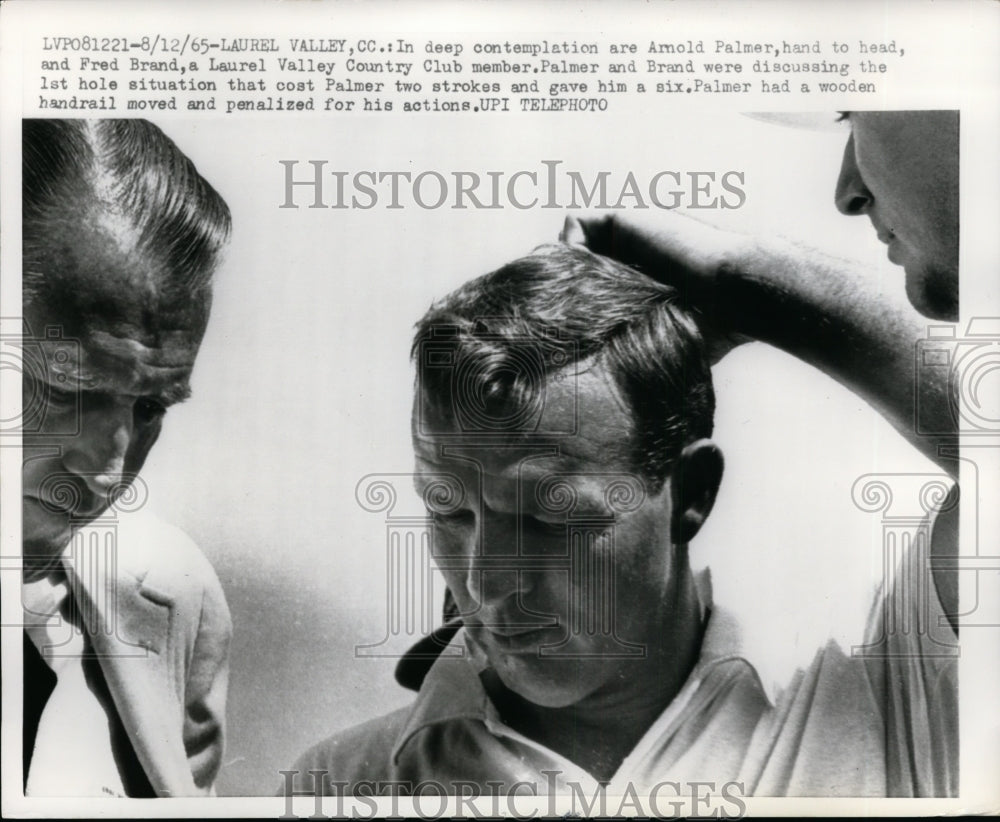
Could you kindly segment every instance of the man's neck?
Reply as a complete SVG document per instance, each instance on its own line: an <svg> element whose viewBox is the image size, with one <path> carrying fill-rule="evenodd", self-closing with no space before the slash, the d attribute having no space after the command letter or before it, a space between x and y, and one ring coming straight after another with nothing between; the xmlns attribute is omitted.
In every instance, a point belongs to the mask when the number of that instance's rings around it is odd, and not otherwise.
<svg viewBox="0 0 1000 822"><path fill-rule="evenodd" d="M686 574L687 579L676 600L678 607L662 635L666 640L651 648L648 656L634 661L635 669L622 678L625 687L614 691L596 693L573 705L559 708L544 707L527 700L505 686L495 672L488 668L482 675L485 688L504 722L512 728L579 765L601 782L609 781L646 732L683 687L698 660L704 631L704 623L692 578Z"/></svg>

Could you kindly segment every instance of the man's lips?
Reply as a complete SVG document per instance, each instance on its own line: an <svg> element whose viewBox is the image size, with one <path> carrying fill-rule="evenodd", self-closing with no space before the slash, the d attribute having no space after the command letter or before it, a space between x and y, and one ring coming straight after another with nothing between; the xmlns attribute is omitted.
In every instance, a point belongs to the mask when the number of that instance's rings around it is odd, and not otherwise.
<svg viewBox="0 0 1000 822"><path fill-rule="evenodd" d="M506 652L535 652L543 644L550 644L562 637L563 633L557 626L531 627L519 626L492 626L488 627L482 624L468 625L469 634L481 645L488 645Z"/></svg>
<svg viewBox="0 0 1000 822"><path fill-rule="evenodd" d="M890 261L895 264L900 264L897 251L898 246L895 242L896 236L892 229L881 226L873 221L873 226L876 230L878 240L887 246L887 255Z"/></svg>
<svg viewBox="0 0 1000 822"><path fill-rule="evenodd" d="M872 225L876 232L877 237L883 244L889 244L895 237L894 231L873 218L872 215L869 215Z"/></svg>
<svg viewBox="0 0 1000 822"><path fill-rule="evenodd" d="M72 515L72 509L57 504L49 500L46 500L36 496L28 495L23 495L23 502L33 504L49 514L60 515L68 517Z"/></svg>
<svg viewBox="0 0 1000 822"><path fill-rule="evenodd" d="M32 502L49 515L58 516L75 519L86 519L97 515L105 507L94 503L85 506L82 502L77 504L67 505L44 497L27 494L23 496L24 502Z"/></svg>

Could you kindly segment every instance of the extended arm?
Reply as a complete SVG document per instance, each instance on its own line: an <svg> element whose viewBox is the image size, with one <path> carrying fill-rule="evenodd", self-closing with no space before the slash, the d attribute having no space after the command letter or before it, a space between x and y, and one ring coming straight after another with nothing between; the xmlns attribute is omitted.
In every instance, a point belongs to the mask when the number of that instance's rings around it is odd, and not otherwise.
<svg viewBox="0 0 1000 822"><path fill-rule="evenodd" d="M910 442L952 476L956 476L957 462L940 455L938 445L955 445L957 434L949 396L948 369L922 369L918 380L918 341L926 338L928 322L903 298L881 292L872 278L850 263L780 240L760 240L716 229L674 213L665 213L646 221L615 215L591 219L568 218L563 235L565 241L583 243L595 251L632 264L658 280L672 284L701 316L702 328L717 359L738 343L753 340L765 341L821 369L870 403ZM918 434L915 423L918 388L921 420L925 431L941 432L933 437Z"/></svg>
<svg viewBox="0 0 1000 822"><path fill-rule="evenodd" d="M957 423L949 396L949 368L921 368L918 381L918 341L927 337L928 321L903 298L881 292L870 277L850 263L780 240L760 240L717 229L672 212L644 220L616 215L588 219L568 218L561 239L578 243L632 265L659 280L673 285L699 315L699 323L715 361L739 343L757 339L774 345L829 374L877 409L906 439L951 476L957 479L958 461L944 455L957 444ZM931 550L935 558L953 557L958 551L956 508L937 519ZM955 572L939 569L934 572L935 585L947 615L959 612ZM937 432L935 436L921 435L915 426L918 399L923 430Z"/></svg>

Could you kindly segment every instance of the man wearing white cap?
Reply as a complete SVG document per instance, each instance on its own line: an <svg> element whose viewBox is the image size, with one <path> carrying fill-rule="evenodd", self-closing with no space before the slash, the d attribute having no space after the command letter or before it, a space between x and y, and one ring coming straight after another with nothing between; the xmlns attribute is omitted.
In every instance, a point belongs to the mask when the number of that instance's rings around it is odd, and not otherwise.
<svg viewBox="0 0 1000 822"><path fill-rule="evenodd" d="M948 369L925 369L918 375L917 342L927 337L927 320L957 321L959 310L959 117L956 111L843 112L851 128L835 190L835 206L846 216L868 216L891 261L904 269L906 299L895 299L879 288L873 277L844 261L780 239L746 236L717 229L670 211L645 220L620 211L594 217L567 217L561 238L631 264L688 295L716 361L738 344L752 340L768 342L823 370L869 402L899 433L953 478L957 478L957 426ZM885 725L886 795L943 795L958 791L957 673L955 663L915 647L897 649L897 659L868 667L879 712L872 720ZM956 574L940 560L957 556L959 506L950 503L935 518L929 542L934 572L926 564L913 570L916 579L934 578L927 591L906 598L923 612L909 615L936 624L944 615L957 633L958 596ZM917 431L913 417L918 406L923 430L939 433L931 437ZM810 725L808 713L798 719L805 728ZM783 114L760 119L783 120Z"/></svg>
<svg viewBox="0 0 1000 822"><path fill-rule="evenodd" d="M445 793L623 795L636 789L653 798L684 783L756 796L946 796L958 793L957 663L955 630L956 590L939 571L931 583L924 550L907 551L896 577L887 580L868 625L866 642L882 653L856 656L831 641L779 688L766 688L740 642L740 625L687 565L688 545L709 513L722 473L721 457L710 441L711 410L674 463L667 446L671 415L657 404L676 402L690 433L699 403L683 399L701 385L711 394L707 362L750 338L768 341L812 362L867 398L913 442L954 473L935 445L912 431L916 341L923 337L925 320L904 300L888 305L861 273L794 245L726 233L671 213L644 224L615 211L609 217L568 219L562 239L631 264L660 283L601 257L565 248L518 260L453 292L424 317L413 349L419 372L414 408L415 483L428 507L434 553L448 584L447 623L401 660L396 678L419 692L414 704L321 741L283 773L283 794L419 794L430 785ZM947 112L855 115L835 199L844 214L867 214L907 275L909 299L929 316L953 317L957 308L957 116ZM609 514L595 490L613 465L614 475L639 479L653 504L615 515L615 590L623 592L611 617L615 635L644 650L632 657L582 626L600 623L584 575L538 562L567 556L574 543L591 568L601 554L567 531L569 519L544 510L546 481L560 479L591 520ZM574 382L564 370L529 370L549 393L537 423L490 440L461 414L488 407L462 392L499 404L503 420L514 419L513 362L527 350L547 351L564 336L588 379ZM945 381L921 381L922 412L935 431L953 431ZM934 522L934 553L954 553L956 507L951 496ZM552 452L532 463L519 451L539 430L550 433ZM444 478L458 485L444 511L432 498ZM448 358L419 356L428 340L447 347ZM629 453L656 458L662 471L646 471ZM538 628L526 616L554 615L556 623ZM698 312L692 320L680 304L683 297ZM636 432L657 431L641 448ZM478 378L449 382L451 373L473 374ZM919 527L918 541L930 536L929 520ZM895 619L908 629L889 630Z"/></svg>

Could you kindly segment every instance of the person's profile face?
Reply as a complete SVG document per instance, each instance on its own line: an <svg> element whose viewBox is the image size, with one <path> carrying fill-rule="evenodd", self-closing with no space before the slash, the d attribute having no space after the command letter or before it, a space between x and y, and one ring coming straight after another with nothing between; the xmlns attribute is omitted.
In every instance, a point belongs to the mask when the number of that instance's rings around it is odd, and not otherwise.
<svg viewBox="0 0 1000 822"><path fill-rule="evenodd" d="M899 112L852 112L848 115L852 132L845 150L836 193L837 207L846 214L867 214L880 238L888 247L888 258L905 269L907 294L914 307L927 316L938 319L958 319L959 198L959 126L957 111L903 111Z"/></svg>
<svg viewBox="0 0 1000 822"><path fill-rule="evenodd" d="M669 482L654 495L630 467L631 417L603 367L593 366L570 376L548 378L536 436L514 434L472 444L452 419L434 415L419 389L414 410L415 487L429 509L434 556L463 616L470 652L486 661L507 688L539 706L559 707L612 697L637 679L633 675L648 657L648 645L661 639L671 608L666 593L673 566L669 533ZM574 432L546 439L544 431ZM417 426L416 419L434 423Z"/></svg>
<svg viewBox="0 0 1000 822"><path fill-rule="evenodd" d="M208 297L166 300L160 271L137 249L134 235L107 215L76 212L73 220L54 221L53 231L25 263L38 270L26 274L26 283L43 275L37 296L26 301L22 417L23 467L22 471L23 545L25 558L45 560L59 553L77 528L104 512L141 468L159 434L166 408L188 396L190 376L208 315Z"/></svg>

